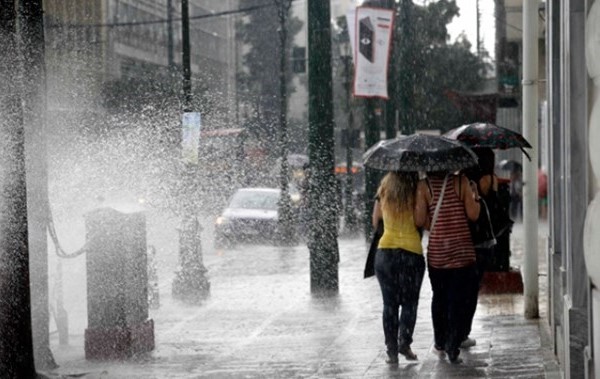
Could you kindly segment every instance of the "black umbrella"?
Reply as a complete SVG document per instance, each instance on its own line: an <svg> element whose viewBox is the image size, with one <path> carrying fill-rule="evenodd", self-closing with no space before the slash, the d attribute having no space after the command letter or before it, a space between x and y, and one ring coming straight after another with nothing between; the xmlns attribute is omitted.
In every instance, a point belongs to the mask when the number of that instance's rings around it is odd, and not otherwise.
<svg viewBox="0 0 600 379"><path fill-rule="evenodd" d="M366 167L389 171L424 171L428 172L449 171L454 171L473 166L477 164L477 157L469 148L458 142L444 137L424 134L415 134L408 136L402 136L394 139L382 140L367 150L363 155L363 161Z"/></svg>
<svg viewBox="0 0 600 379"><path fill-rule="evenodd" d="M528 141L519 133L510 129L489 123L474 123L467 124L451 130L443 135L446 137L461 142L472 148L488 148L497 149L520 148L527 157L531 160L528 154L524 149L532 147Z"/></svg>

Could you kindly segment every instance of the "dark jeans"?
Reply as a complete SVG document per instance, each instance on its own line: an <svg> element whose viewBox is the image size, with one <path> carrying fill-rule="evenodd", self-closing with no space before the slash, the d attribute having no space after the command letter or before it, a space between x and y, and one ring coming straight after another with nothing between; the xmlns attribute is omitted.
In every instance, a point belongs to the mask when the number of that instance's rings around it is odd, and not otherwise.
<svg viewBox="0 0 600 379"><path fill-rule="evenodd" d="M471 283L473 287L470 292L472 297L468 304L467 311L466 322L463 340L465 340L470 334L475 313L478 301L478 294L487 265L491 258L495 248L475 248L476 256L476 280Z"/></svg>
<svg viewBox="0 0 600 379"><path fill-rule="evenodd" d="M434 333L434 341L437 348L444 349L451 360L455 359L460 353L459 347L464 338L468 314L467 310L472 299L473 284L476 280L477 273L475 264L467 267L451 269L438 269L430 267L428 268L433 294L431 308Z"/></svg>
<svg viewBox="0 0 600 379"><path fill-rule="evenodd" d="M409 347L413 341L412 337L416 321L419 296L425 269L425 261L423 256L400 249L379 249L376 254L375 261L375 273L381 288L383 303L383 329L388 353L394 355L398 353L399 348ZM399 307L403 308L399 319Z"/></svg>

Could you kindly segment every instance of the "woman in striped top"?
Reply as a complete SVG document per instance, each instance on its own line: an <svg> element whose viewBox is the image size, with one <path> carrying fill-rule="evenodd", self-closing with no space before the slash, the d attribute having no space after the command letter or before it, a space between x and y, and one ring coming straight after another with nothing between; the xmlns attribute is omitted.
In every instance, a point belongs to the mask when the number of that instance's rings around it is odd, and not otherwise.
<svg viewBox="0 0 600 379"><path fill-rule="evenodd" d="M389 172L382 180L378 190L372 217L373 224L376 229L379 222L383 220L383 233L380 239L375 257L375 273L381 288L383 303L383 327L388 358L387 362L393 364L398 363L398 354L402 354L407 360L416 360L417 356L411 349L412 338L417 316L418 301L425 268L425 261L422 254L421 235L416 225L423 226L427 215L422 213L419 219L414 212L416 190L418 179L416 173ZM402 307L400 318L398 311Z"/></svg>
<svg viewBox="0 0 600 379"><path fill-rule="evenodd" d="M458 358L460 352L459 347L462 341L468 317L467 312L468 301L472 298L470 292L475 287L471 284L476 281L475 252L468 225L467 219L476 220L480 212L479 198L476 189L472 188L464 175L456 175L444 173L430 173L428 178L419 182L417 190L416 209L417 213L427 213L430 221L434 218L435 211L440 195L442 200L435 223L430 227L427 255L428 270L433 293L431 308L434 333L434 343L433 352L442 358L446 353L451 363L459 363L463 360Z"/></svg>

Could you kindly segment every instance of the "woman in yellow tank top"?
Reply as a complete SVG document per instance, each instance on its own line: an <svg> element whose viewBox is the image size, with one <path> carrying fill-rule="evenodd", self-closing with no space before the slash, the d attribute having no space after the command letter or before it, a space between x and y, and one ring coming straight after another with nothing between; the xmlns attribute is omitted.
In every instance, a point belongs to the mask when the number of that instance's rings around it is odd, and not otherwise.
<svg viewBox="0 0 600 379"><path fill-rule="evenodd" d="M388 357L386 361L392 364L398 363L398 353L410 360L416 360L417 356L411 349L412 338L416 321L419 296L425 269L425 264L419 228L425 225L428 215L421 209L415 207L415 196L418 180L417 173L390 172L382 180L378 190L372 217L373 226L376 228L379 222L383 221L384 229L375 258L375 273L381 288L383 303L383 327Z"/></svg>

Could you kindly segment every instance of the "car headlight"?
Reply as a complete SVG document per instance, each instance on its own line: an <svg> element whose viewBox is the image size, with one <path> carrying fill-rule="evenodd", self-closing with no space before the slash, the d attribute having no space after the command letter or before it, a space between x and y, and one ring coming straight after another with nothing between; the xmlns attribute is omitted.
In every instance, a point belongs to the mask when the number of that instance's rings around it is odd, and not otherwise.
<svg viewBox="0 0 600 379"><path fill-rule="evenodd" d="M228 221L227 217L221 216L217 218L215 222L216 225L223 225L227 223Z"/></svg>

